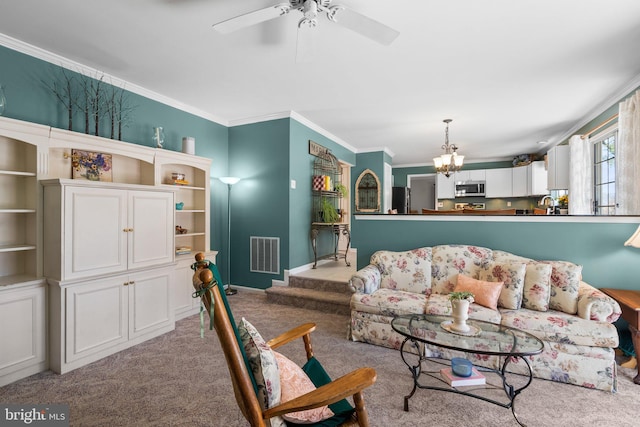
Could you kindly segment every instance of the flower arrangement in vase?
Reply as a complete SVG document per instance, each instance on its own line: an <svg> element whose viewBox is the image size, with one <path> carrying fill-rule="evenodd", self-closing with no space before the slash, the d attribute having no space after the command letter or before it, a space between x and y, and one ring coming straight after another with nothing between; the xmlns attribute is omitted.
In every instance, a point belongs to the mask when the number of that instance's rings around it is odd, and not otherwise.
<svg viewBox="0 0 640 427"><path fill-rule="evenodd" d="M466 323L468 316L469 305L474 301L474 294L467 291L461 291L457 292L452 292L448 295L452 310L453 324L451 325L451 329L457 332L465 333L470 331L470 327Z"/></svg>

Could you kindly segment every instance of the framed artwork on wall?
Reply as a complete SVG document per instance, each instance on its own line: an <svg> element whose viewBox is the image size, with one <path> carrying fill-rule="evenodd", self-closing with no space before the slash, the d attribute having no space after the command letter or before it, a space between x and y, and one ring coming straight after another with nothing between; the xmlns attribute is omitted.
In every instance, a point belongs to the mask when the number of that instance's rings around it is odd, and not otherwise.
<svg viewBox="0 0 640 427"><path fill-rule="evenodd" d="M72 178L94 181L112 182L112 156L109 154L97 153L88 151L76 150L72 150Z"/></svg>

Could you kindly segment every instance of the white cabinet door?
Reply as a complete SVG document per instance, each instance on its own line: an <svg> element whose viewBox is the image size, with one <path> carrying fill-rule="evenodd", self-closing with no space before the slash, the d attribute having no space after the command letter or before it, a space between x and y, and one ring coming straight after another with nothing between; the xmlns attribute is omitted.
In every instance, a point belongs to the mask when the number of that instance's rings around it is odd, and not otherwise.
<svg viewBox="0 0 640 427"><path fill-rule="evenodd" d="M92 281L69 287L65 289L66 306L65 311L66 351L63 360L68 363L109 349L128 340L128 276L124 275L101 280Z"/></svg>
<svg viewBox="0 0 640 427"><path fill-rule="evenodd" d="M455 198L455 176L453 175L447 178L445 175L438 173L436 177L436 189L437 199L451 199Z"/></svg>
<svg viewBox="0 0 640 427"><path fill-rule="evenodd" d="M535 196L549 194L549 192L547 188L548 182L547 170L546 170L544 165L544 161L536 161L527 166L530 170L529 181L529 187L528 195L532 195Z"/></svg>
<svg viewBox="0 0 640 427"><path fill-rule="evenodd" d="M529 165L525 166L515 167L512 170L512 197L525 197L528 195L529 179L529 174L530 172Z"/></svg>
<svg viewBox="0 0 640 427"><path fill-rule="evenodd" d="M462 170L455 173L455 182L479 181L486 181L486 169L480 169L478 170Z"/></svg>
<svg viewBox="0 0 640 427"><path fill-rule="evenodd" d="M490 169L486 170L486 181L485 190L486 198L512 197L512 168L502 168L500 169Z"/></svg>
<svg viewBox="0 0 640 427"><path fill-rule="evenodd" d="M165 268L146 271L129 275L129 339L133 339L173 324L175 318L172 307L171 298L171 286L174 275L174 270Z"/></svg>
<svg viewBox="0 0 640 427"><path fill-rule="evenodd" d="M0 342L2 346L0 353L0 387L20 378L45 370L46 356L45 290L45 283L14 290L0 290Z"/></svg>
<svg viewBox="0 0 640 427"><path fill-rule="evenodd" d="M61 250L64 261L64 279L72 279L125 271L127 267L127 202L126 192L118 189L98 189L87 187L64 187L64 217L63 236L64 246Z"/></svg>
<svg viewBox="0 0 640 427"><path fill-rule="evenodd" d="M190 268L191 262L185 260L180 262L175 271L175 277L173 289L173 303L175 311L176 319L180 319L195 313L199 305L199 299L193 297L194 288L192 283L194 271Z"/></svg>
<svg viewBox="0 0 640 427"><path fill-rule="evenodd" d="M568 145L558 146L554 147L547 153L548 167L548 189L551 190L569 189L569 175L570 149Z"/></svg>
<svg viewBox="0 0 640 427"><path fill-rule="evenodd" d="M128 198L128 265L129 269L165 264L173 261L174 251L174 198L173 193L137 191L128 191Z"/></svg>

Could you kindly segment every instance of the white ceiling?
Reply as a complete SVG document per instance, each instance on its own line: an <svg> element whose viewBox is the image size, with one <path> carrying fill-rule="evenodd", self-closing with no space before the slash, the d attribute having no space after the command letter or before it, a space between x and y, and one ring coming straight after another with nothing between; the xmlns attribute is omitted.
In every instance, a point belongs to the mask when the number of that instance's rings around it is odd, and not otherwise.
<svg viewBox="0 0 640 427"><path fill-rule="evenodd" d="M394 154L393 166L431 164L431 158L440 153L444 137L443 119L451 117L450 138L469 162L501 159L544 150L536 141L548 141L547 148L567 137L581 125L640 84L640 0L333 0L399 31L400 35L388 48L322 18L316 30L317 46L313 63L295 63L297 23L302 14L295 10L285 16L223 36L211 28L214 23L287 0L22 0L0 3L0 33L169 98L229 126L253 119L293 111L360 152L385 148Z"/></svg>

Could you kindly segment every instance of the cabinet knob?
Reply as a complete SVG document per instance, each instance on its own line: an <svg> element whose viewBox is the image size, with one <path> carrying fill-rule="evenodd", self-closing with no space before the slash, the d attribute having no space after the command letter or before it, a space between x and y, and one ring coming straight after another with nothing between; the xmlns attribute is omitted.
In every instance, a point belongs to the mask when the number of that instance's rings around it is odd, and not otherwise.
<svg viewBox="0 0 640 427"><path fill-rule="evenodd" d="M124 281L123 286L128 286L129 284L129 282L125 282Z"/></svg>
<svg viewBox="0 0 640 427"><path fill-rule="evenodd" d="M133 228L126 228L122 230L124 231L122 232L133 232Z"/></svg>
<svg viewBox="0 0 640 427"><path fill-rule="evenodd" d="M128 281L129 285L134 285L135 283L135 281L129 281L129 283Z"/></svg>

